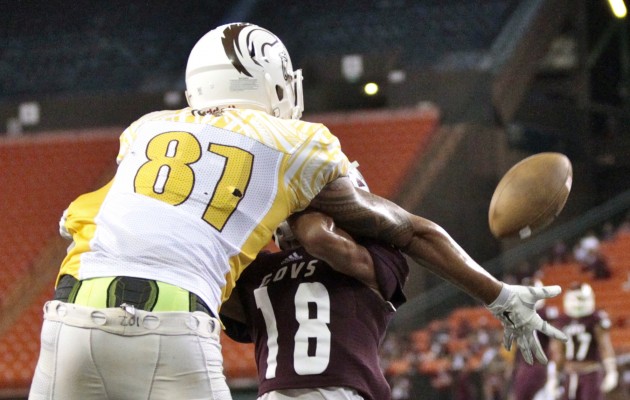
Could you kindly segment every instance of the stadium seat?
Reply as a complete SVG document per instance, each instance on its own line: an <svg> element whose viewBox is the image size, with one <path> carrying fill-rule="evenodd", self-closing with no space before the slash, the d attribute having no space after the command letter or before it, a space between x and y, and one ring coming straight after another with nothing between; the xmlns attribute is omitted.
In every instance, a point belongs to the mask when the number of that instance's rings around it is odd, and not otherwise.
<svg viewBox="0 0 630 400"><path fill-rule="evenodd" d="M372 192L393 200L402 188L401 184L419 159L439 125L439 112L437 108L430 108L422 110L412 109L346 113L342 115L332 114L325 114L318 118L338 137L345 152L352 161L358 161L362 172Z"/></svg>
<svg viewBox="0 0 630 400"><path fill-rule="evenodd" d="M42 319L42 307L46 299L50 299L56 274L63 254L59 254L42 276L33 276L32 268L38 261L50 238L58 236L58 222L63 210L77 195L95 188L104 173L111 170L117 151L119 128L85 133L77 132L67 133L43 134L30 138L0 140L0 167L3 172L3 183L7 189L2 191L3 206L0 210L0 219L4 221L8 234L0 235L0 256L4 261L0 273L0 311L0 327L9 313L18 317L8 329L0 331L0 388L24 388L29 386L39 351L39 335ZM47 287L42 293L23 293L23 298L33 300L25 303L5 304L5 299L13 298L15 288L35 280L43 283ZM32 287L42 287L33 283Z"/></svg>

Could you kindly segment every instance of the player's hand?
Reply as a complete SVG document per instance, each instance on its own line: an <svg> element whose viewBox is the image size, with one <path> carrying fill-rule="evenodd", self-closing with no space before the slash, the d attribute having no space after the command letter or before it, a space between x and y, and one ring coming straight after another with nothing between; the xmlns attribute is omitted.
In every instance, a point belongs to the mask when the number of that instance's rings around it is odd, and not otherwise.
<svg viewBox="0 0 630 400"><path fill-rule="evenodd" d="M72 234L69 232L65 225L67 219L68 209L65 209L59 222L59 232L61 237L67 240L73 240Z"/></svg>
<svg viewBox="0 0 630 400"><path fill-rule="evenodd" d="M603 360L603 361L606 372L600 388L602 392L607 393L611 391L617 387L619 375L617 370L615 358L613 357Z"/></svg>
<svg viewBox="0 0 630 400"><path fill-rule="evenodd" d="M606 373L601 385L601 390L606 393L607 393L613 390L617 386L618 382L618 372L616 371L612 371L607 373Z"/></svg>
<svg viewBox="0 0 630 400"><path fill-rule="evenodd" d="M548 360L536 335L537 330L553 338L566 342L568 338L564 333L543 320L535 310L536 301L557 296L562 292L560 286L545 286L541 287L510 285L503 283L503 287L497 299L486 307L502 322L504 329L504 346L510 351L514 339L527 364L533 364L532 351L539 363L546 364Z"/></svg>
<svg viewBox="0 0 630 400"><path fill-rule="evenodd" d="M547 380L544 387L544 394L543 398L548 400L552 400L559 399L562 393L562 389L564 378L564 374L560 374L557 370L556 365L554 361L550 361L547 365ZM539 398L536 395L535 398Z"/></svg>
<svg viewBox="0 0 630 400"><path fill-rule="evenodd" d="M552 377L554 378L548 378L545 384L544 388L544 392L546 396L545 398L550 399L556 399L560 396L558 396L560 388L560 383L557 377Z"/></svg>

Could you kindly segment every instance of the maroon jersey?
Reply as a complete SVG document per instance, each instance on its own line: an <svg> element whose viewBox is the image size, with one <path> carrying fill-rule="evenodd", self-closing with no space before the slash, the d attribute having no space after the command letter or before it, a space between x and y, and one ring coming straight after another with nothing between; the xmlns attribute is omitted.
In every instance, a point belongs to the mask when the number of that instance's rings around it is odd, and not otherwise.
<svg viewBox="0 0 630 400"><path fill-rule="evenodd" d="M514 362L513 379L512 392L515 400L531 400L544 386L547 380L547 366L539 363L535 363L531 365L526 362L521 352L517 349ZM557 308L545 306L537 311L541 318L547 321L554 321L558 316L559 312ZM537 337L544 352L548 355L549 351L550 338L542 333L536 332Z"/></svg>
<svg viewBox="0 0 630 400"><path fill-rule="evenodd" d="M606 330L610 329L611 322L606 312L602 310L598 310L590 315L578 318L572 318L564 314L559 317L555 325L567 335L569 340L565 345L565 356L567 361L592 361L601 362L601 356L599 350L599 344L594 330L598 326Z"/></svg>
<svg viewBox="0 0 630 400"><path fill-rule="evenodd" d="M559 314L559 310L555 307L545 306L541 308L536 310L543 320L551 322L558 318ZM531 365L526 362L520 351L517 351L515 355L515 365L516 369L523 368L527 369L533 366L541 366L546 372L546 366L539 363L535 363ZM549 353L549 349L550 339L547 335L537 332L535 332L538 339L544 352L547 354Z"/></svg>
<svg viewBox="0 0 630 400"><path fill-rule="evenodd" d="M406 301L402 288L408 274L408 265L398 249L367 242L366 247L372 255L378 283L385 300L368 287L353 278L335 271L322 261L312 257L301 248L277 253L261 253L239 278L236 287L245 310L247 321L246 332L254 343L259 377L259 395L274 390L339 386L354 388L367 399L380 400L391 398L390 389L380 369L378 351L387 326L397 307ZM243 341L243 337L233 337L233 321L224 319L228 333L233 339Z"/></svg>

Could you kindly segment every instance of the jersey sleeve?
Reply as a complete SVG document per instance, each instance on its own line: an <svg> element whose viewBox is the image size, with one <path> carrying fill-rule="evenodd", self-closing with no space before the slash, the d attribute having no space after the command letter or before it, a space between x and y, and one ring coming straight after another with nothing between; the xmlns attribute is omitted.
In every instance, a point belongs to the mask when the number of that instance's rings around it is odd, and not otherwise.
<svg viewBox="0 0 630 400"><path fill-rule="evenodd" d="M389 245L383 245L371 240L362 243L367 249L372 257L374 265L376 278L379 289L384 299L390 302L397 308L406 302L406 297L403 291L409 272L409 267L405 258L399 250Z"/></svg>
<svg viewBox="0 0 630 400"><path fill-rule="evenodd" d="M145 115L135 121L125 129L119 138L119 151L116 160L118 164L122 161L127 154L132 144L136 139L138 130L141 125L148 120L160 115L164 112L156 111Z"/></svg>
<svg viewBox="0 0 630 400"><path fill-rule="evenodd" d="M250 334L248 326L246 324L226 316L222 314L220 314L221 321L226 330L224 331L229 338L239 343L252 343L253 340Z"/></svg>
<svg viewBox="0 0 630 400"><path fill-rule="evenodd" d="M118 164L122 161L128 152L131 145L135 139L138 126L140 124L140 120L133 123L125 129L119 138L119 151L116 160Z"/></svg>
<svg viewBox="0 0 630 400"><path fill-rule="evenodd" d="M252 343L253 341L250 331L252 327L247 324L243 319L247 320L248 308L247 306L253 294L253 284L249 278L253 270L249 267L241 276L239 280L239 285L235 287L229 299L224 302L219 312L219 316L223 326L225 334L234 341L241 343ZM226 307L230 308L233 313L238 313L233 318L227 315L224 311ZM267 252L263 250L259 255Z"/></svg>
<svg viewBox="0 0 630 400"><path fill-rule="evenodd" d="M67 240L72 240L72 233L70 233L66 225L68 212L68 208L66 208L63 212L59 222L59 232L61 237Z"/></svg>
<svg viewBox="0 0 630 400"><path fill-rule="evenodd" d="M81 255L90 250L92 240L94 236L96 229L95 219L105 198L111 187L113 179L104 186L95 191L83 194L73 201L64 212L60 224L64 225L59 229L63 237L68 238L73 242L68 248L66 256L62 262L60 268L55 286L63 275L71 275L78 279ZM62 230L70 236L64 236Z"/></svg>
<svg viewBox="0 0 630 400"><path fill-rule="evenodd" d="M347 175L350 167L350 163L347 157L343 152L339 140L323 125L317 124L311 135L289 158L287 174L291 191L295 197L298 205L298 210L302 210L307 207L310 202L322 189L326 185L341 176Z"/></svg>

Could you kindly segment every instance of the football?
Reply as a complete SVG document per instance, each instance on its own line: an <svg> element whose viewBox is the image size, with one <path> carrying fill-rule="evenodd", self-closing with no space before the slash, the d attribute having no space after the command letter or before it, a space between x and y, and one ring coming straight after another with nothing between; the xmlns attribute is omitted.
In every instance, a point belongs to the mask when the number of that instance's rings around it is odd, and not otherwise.
<svg viewBox="0 0 630 400"><path fill-rule="evenodd" d="M527 238L534 232L548 226L561 212L566 202L571 189L573 175L571 162L564 154L553 152L544 152L527 157L511 167L498 183L491 200L488 217L489 225L492 234L499 239L514 237Z"/></svg>

